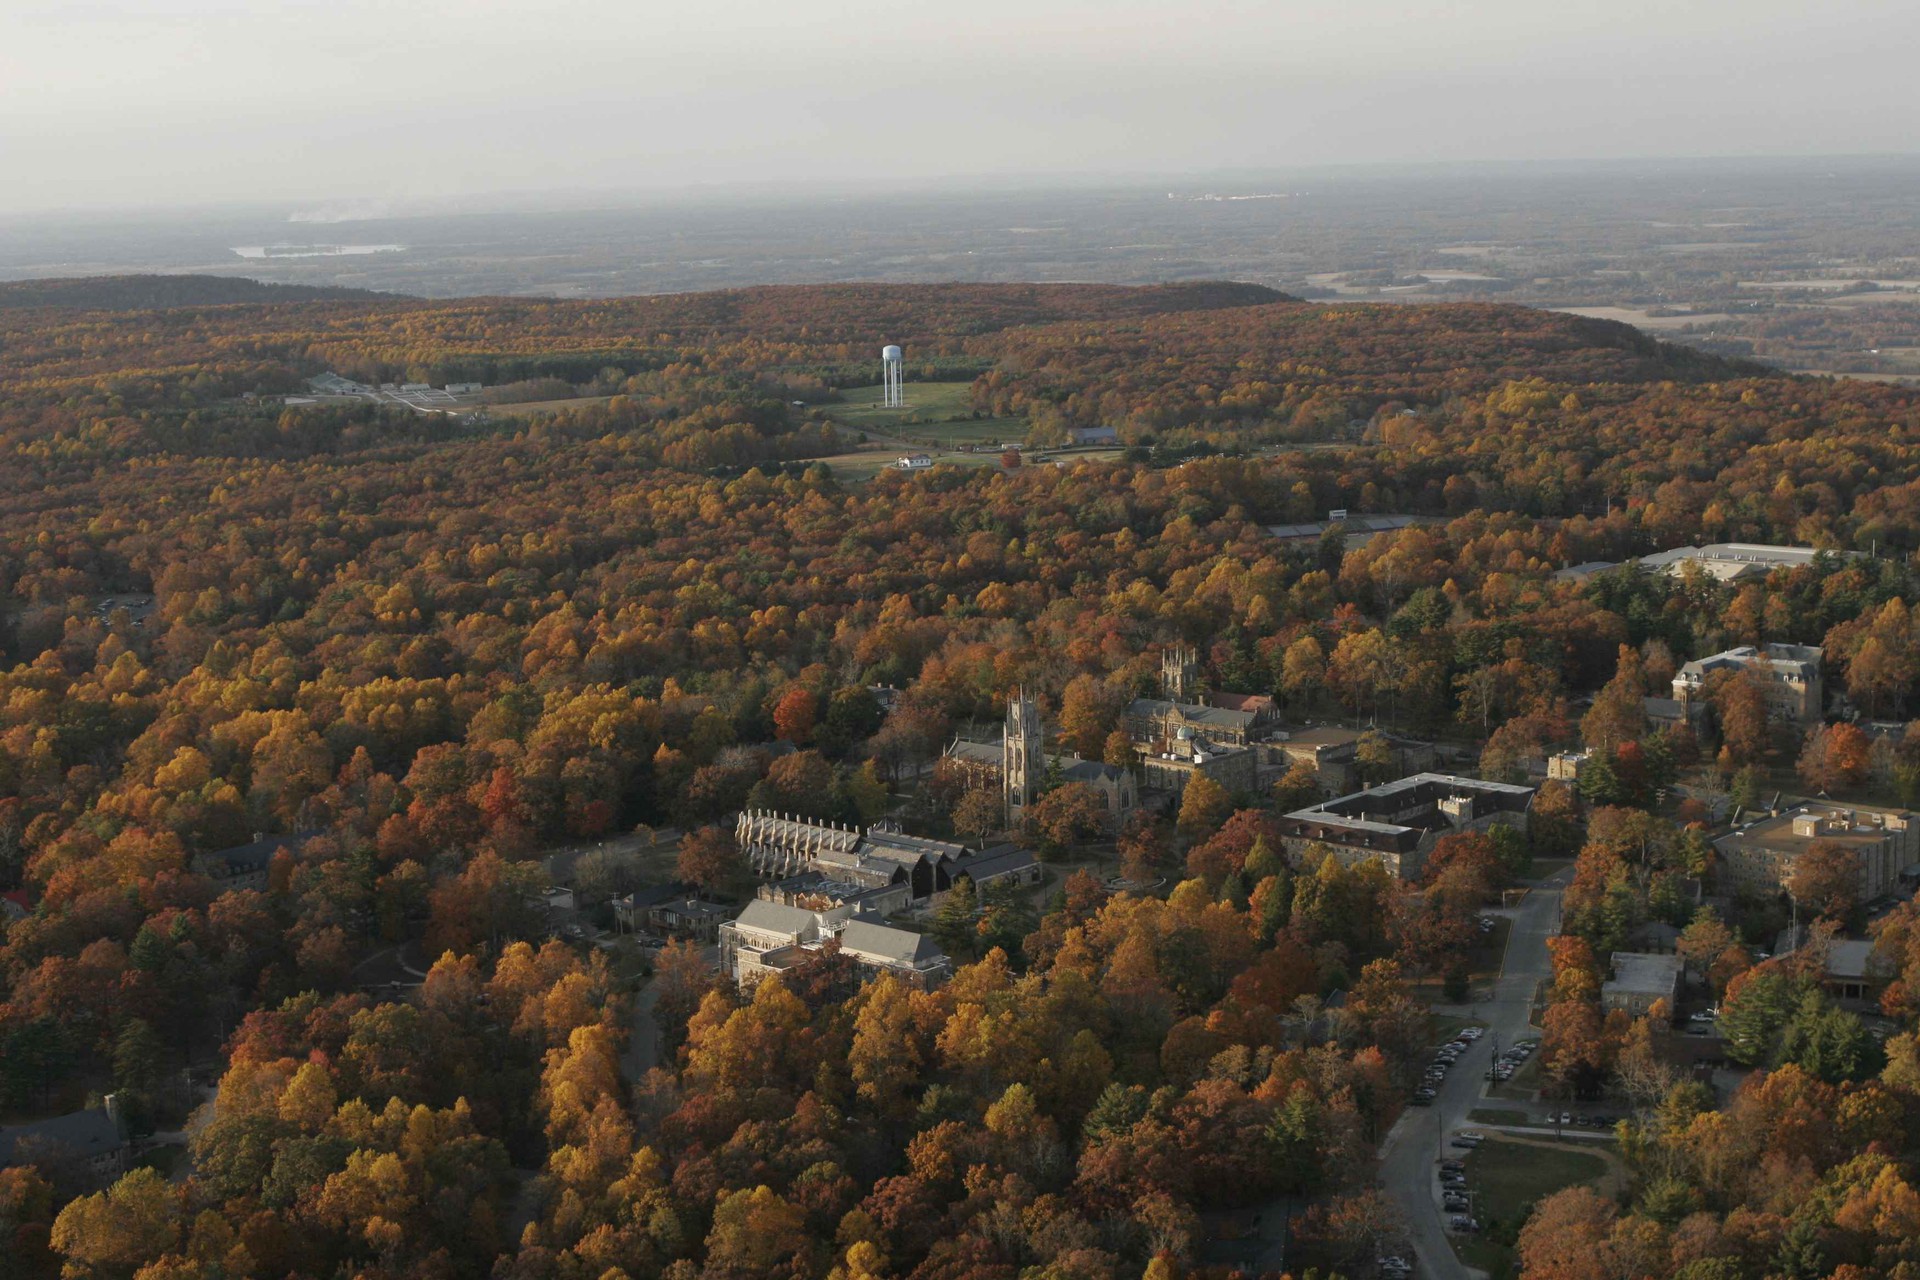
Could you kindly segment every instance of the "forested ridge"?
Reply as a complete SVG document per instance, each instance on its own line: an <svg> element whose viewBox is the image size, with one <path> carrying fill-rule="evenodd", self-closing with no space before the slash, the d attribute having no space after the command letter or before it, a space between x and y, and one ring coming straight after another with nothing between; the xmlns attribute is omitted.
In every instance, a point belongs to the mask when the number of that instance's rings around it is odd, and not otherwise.
<svg viewBox="0 0 1920 1280"><path fill-rule="evenodd" d="M274 284L242 278L183 274L138 275L60 278L0 282L0 309L69 308L87 310L145 310L174 307L289 301L345 300L356 299L393 301L397 295L347 287Z"/></svg>
<svg viewBox="0 0 1920 1280"><path fill-rule="evenodd" d="M1648 920L1688 924L1701 814L1645 814L1682 766L1757 771L1781 748L1752 724L1750 687L1718 688L1725 740L1666 735L1634 710L1685 659L1768 638L1825 646L1831 682L1882 719L1911 716L1919 683L1920 397L1890 386L1786 377L1653 343L1623 326L1495 305L1321 308L1241 285L1090 286L810 287L597 302L314 300L140 311L6 310L0 329L0 883L32 906L0 939L0 1094L9 1118L60 1112L111 1089L165 1121L170 1078L219 1050L220 1100L177 1183L143 1170L94 1195L68 1170L0 1170L0 1242L19 1276L412 1276L1091 1280L1207 1274L1205 1213L1297 1209L1289 1266L1368 1274L1389 1219L1371 1164L1430 1038L1415 982L1448 978L1485 896L1535 856L1580 855L1570 925L1600 948ZM909 782L958 730L1030 690L1066 743L1096 758L1173 643L1196 643L1215 687L1274 694L1290 717L1339 715L1472 742L1487 776L1512 777L1547 746L1585 739L1609 760L1606 789L1545 788L1532 842L1461 841L1414 887L1332 860L1288 866L1273 822L1302 792L1208 796L1118 834L1119 853L1155 894L1069 876L1046 908L1001 901L944 934L959 972L932 993L885 979L856 990L834 955L742 998L677 946L656 962L662 1067L629 1067L632 987L604 953L546 937L540 852L650 826L686 828L716 891L737 871L716 825L745 804L859 822L892 806L951 832L957 797ZM1555 1199L1519 1245L1530 1276L1910 1275L1920 1092L1908 1005L1882 1059L1808 1078L1810 1053L1772 1058L1725 1111L1676 1085L1631 1120L1625 1201ZM1053 427L1116 425L1125 458L842 480L814 460L848 443L813 407L866 380L884 340L930 370L972 378L975 406ZM525 420L462 421L372 405L284 406L275 398L324 368L363 378L559 379L609 398ZM1564 565L1716 540L1790 541L1841 553L1734 588L1697 575L1556 581ZM1593 1015L1577 955L1549 1055L1568 1080L1621 1069L1648 1025ZM302 834L262 888L222 893L191 861L266 832ZM1359 546L1278 543L1265 527L1343 508L1424 518ZM418 947L431 972L406 998L360 991L360 963L400 943ZM1877 760L1888 789L1920 786L1920 734ZM1051 858L1082 838L1064 802L1026 836ZM1912 950L1910 911L1883 945Z"/></svg>

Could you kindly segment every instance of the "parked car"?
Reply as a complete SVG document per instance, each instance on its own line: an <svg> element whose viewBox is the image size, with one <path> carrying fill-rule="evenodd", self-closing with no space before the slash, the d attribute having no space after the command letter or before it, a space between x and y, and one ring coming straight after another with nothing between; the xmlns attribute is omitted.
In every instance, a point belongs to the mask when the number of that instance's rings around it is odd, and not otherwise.
<svg viewBox="0 0 1920 1280"><path fill-rule="evenodd" d="M1449 1220L1449 1227L1454 1231L1464 1233L1474 1233L1479 1231L1479 1225L1473 1218L1463 1215L1454 1215Z"/></svg>

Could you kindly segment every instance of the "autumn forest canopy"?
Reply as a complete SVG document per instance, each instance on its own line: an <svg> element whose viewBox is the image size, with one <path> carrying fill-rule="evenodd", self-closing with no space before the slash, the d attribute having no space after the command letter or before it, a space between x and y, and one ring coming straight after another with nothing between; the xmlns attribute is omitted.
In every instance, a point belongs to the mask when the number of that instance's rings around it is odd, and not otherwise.
<svg viewBox="0 0 1920 1280"><path fill-rule="evenodd" d="M500 1280L1101 1280L1206 1275L1207 1215L1294 1204L1300 1266L1368 1274L1383 1213L1373 1161L1431 1042L1425 1011L1485 900L1531 859L1579 856L1567 927L1602 955L1649 921L1689 926L1703 842L1692 820L1644 814L1684 766L1763 769L1774 751L1751 689L1715 686L1724 740L1663 737L1637 709L1687 659L1769 639L1822 647L1832 685L1875 720L1920 716L1920 393L1889 385L1791 376L1658 343L1623 325L1510 306L1309 305L1253 285L804 286L584 302L206 290L145 279L0 291L0 887L26 904L0 935L0 1119L53 1115L115 1090L166 1127L170 1079L212 1061L220 1098L175 1180L143 1168L98 1191L71 1169L0 1168L0 1276L496 1277ZM1486 777L1517 776L1548 747L1584 740L1607 758L1606 790L1551 787L1528 840L1450 845L1421 885L1399 886L1374 864L1289 863L1274 819L1312 791L1211 796L1109 841L1154 891L1112 893L1080 874L1037 903L997 902L945 938L957 972L938 990L850 982L834 955L741 995L676 943L651 965L661 1064L633 1066L634 980L603 953L546 936L542 853L649 828L689 831L717 890L740 887L722 835L744 805L857 824L897 806L952 836L961 799L915 783L948 742L1026 688L1070 747L1098 759L1174 643L1196 645L1214 687L1273 695L1294 719L1334 717L1467 744ZM1749 1087L1723 1111L1676 1084L1622 1144L1634 1183L1619 1203L1554 1198L1516 1247L1539 1280L1920 1275L1920 1072L1910 999L1872 1062L1796 1049L1834 1030L1800 974L1781 974ZM875 374L882 342L906 346L909 379L968 382L971 409L1050 431L1113 426L1120 457L844 479L822 462L857 442L826 410ZM558 407L532 416L431 414L369 402L284 403L325 371L356 380L557 387ZM1565 566L1732 540L1803 545L1834 553L1740 585L1635 571L1564 582ZM1622 1069L1647 1028L1588 1010L1558 1033L1566 1079ZM261 887L224 891L202 858L269 834L297 835ZM1280 541L1268 530L1339 509L1419 518L1366 541ZM424 963L404 995L366 990L367 964L408 952ZM1887 790L1920 789L1920 734L1881 758ZM1066 818L1031 835L1049 857L1075 843ZM1570 991L1599 965L1563 956Z"/></svg>

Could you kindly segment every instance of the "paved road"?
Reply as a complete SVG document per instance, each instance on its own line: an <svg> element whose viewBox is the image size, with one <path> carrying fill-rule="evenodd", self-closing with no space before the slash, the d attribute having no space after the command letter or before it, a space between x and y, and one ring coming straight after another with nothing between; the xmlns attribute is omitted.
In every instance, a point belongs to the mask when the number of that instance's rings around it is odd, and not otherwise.
<svg viewBox="0 0 1920 1280"><path fill-rule="evenodd" d="M1400 1210L1419 1260L1419 1275L1440 1280L1464 1280L1482 1274L1459 1263L1447 1242L1435 1168L1441 1156L1465 1154L1445 1148L1448 1135L1462 1128L1483 1128L1467 1121L1468 1112L1482 1103L1487 1082L1483 1079L1499 1044L1502 1049L1530 1034L1531 1003L1538 981L1551 973L1546 940L1558 931L1561 892L1572 875L1570 867L1536 886L1510 915L1513 921L1501 970L1490 997L1463 1011L1486 1023L1489 1029L1461 1058L1444 1082L1433 1107L1408 1107L1382 1145L1380 1179L1385 1192Z"/></svg>
<svg viewBox="0 0 1920 1280"><path fill-rule="evenodd" d="M653 1012L661 994L660 983L650 980L635 996L632 1003L631 1032L621 1063L624 1077L631 1083L639 1082L648 1071L659 1065L659 1028ZM702 948L701 957L709 968L717 970L721 958L718 946L709 945Z"/></svg>
<svg viewBox="0 0 1920 1280"><path fill-rule="evenodd" d="M653 1011L660 996L660 983L650 980L634 997L632 1003L631 1032L622 1061L623 1074L630 1083L637 1083L650 1070L658 1065L658 1050L659 1032Z"/></svg>

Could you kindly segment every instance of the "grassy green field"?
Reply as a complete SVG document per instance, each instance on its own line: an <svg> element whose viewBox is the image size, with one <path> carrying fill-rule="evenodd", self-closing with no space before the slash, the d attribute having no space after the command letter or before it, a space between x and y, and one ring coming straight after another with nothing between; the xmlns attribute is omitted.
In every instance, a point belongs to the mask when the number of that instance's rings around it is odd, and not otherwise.
<svg viewBox="0 0 1920 1280"><path fill-rule="evenodd" d="M940 445L977 444L993 441L1008 442L1023 440L1027 429L1024 418L972 418L971 382L910 383L906 385L907 406L901 410L881 407L881 388L877 385L842 390L840 402L819 406L838 424L850 430L861 430Z"/></svg>
<svg viewBox="0 0 1920 1280"><path fill-rule="evenodd" d="M608 396L588 396L554 400L532 401L519 403L482 405L477 407L488 413L501 416L526 417L595 405L603 405L614 397Z"/></svg>
<svg viewBox="0 0 1920 1280"><path fill-rule="evenodd" d="M1496 1280L1515 1274L1511 1241L1538 1200L1575 1184L1601 1184L1608 1179L1612 1168L1606 1158L1594 1152L1508 1141L1493 1137L1465 1157L1468 1184L1475 1194L1473 1211L1483 1230L1479 1236L1452 1236L1457 1257L1465 1264L1483 1270Z"/></svg>
<svg viewBox="0 0 1920 1280"><path fill-rule="evenodd" d="M1469 1111L1469 1120L1476 1123L1523 1126L1533 1123L1530 1116L1526 1111L1490 1108L1475 1108Z"/></svg>
<svg viewBox="0 0 1920 1280"><path fill-rule="evenodd" d="M1464 1027L1482 1025L1478 1019L1439 1013L1429 1013L1427 1019L1429 1044L1440 1045L1452 1040Z"/></svg>

